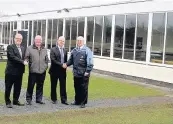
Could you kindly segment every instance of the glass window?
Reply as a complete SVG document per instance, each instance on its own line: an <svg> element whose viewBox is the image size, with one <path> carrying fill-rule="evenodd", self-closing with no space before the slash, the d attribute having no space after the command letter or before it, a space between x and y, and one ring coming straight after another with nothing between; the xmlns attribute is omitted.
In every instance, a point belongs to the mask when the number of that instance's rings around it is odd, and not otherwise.
<svg viewBox="0 0 173 124"><path fill-rule="evenodd" d="M172 66L173 62L173 13L171 12L169 13L168 14L167 19L168 17L167 24L167 35L166 39L165 54L165 59L164 63L167 64L171 64Z"/></svg>
<svg viewBox="0 0 173 124"><path fill-rule="evenodd" d="M17 21L15 21L14 24L14 29L17 29Z"/></svg>
<svg viewBox="0 0 173 124"><path fill-rule="evenodd" d="M47 46L48 49L52 48L51 47L52 41L51 42L52 36L52 20L48 20L48 28L47 26L48 30L47 28L48 33Z"/></svg>
<svg viewBox="0 0 173 124"><path fill-rule="evenodd" d="M153 15L152 30L152 34L151 49L151 57L150 61L153 62L158 63L162 63L163 55L162 57L163 53L163 48L164 40L165 24L165 14L163 13L154 13Z"/></svg>
<svg viewBox="0 0 173 124"><path fill-rule="evenodd" d="M42 20L42 27L41 31L42 35L41 33L42 37L42 43L45 44L45 40L46 28L46 20Z"/></svg>
<svg viewBox="0 0 173 124"><path fill-rule="evenodd" d="M8 22L6 22L5 31L5 42L3 43L7 44L8 36Z"/></svg>
<svg viewBox="0 0 173 124"><path fill-rule="evenodd" d="M2 22L0 22L0 41L1 43L2 35Z"/></svg>
<svg viewBox="0 0 173 124"><path fill-rule="evenodd" d="M15 22L11 22L11 43L14 43L14 26Z"/></svg>
<svg viewBox="0 0 173 124"><path fill-rule="evenodd" d="M7 29L7 23L5 21L3 24L3 34L2 43L4 43L5 45L6 41Z"/></svg>
<svg viewBox="0 0 173 124"><path fill-rule="evenodd" d="M79 19L78 17L78 36L83 36L84 38L84 30L85 18L84 17L80 17Z"/></svg>
<svg viewBox="0 0 173 124"><path fill-rule="evenodd" d="M129 59L133 60L134 50L134 42L135 34L136 20L136 15L127 15L126 18L126 31L125 29L126 33L124 34L126 34L125 38L124 53L124 59Z"/></svg>
<svg viewBox="0 0 173 124"><path fill-rule="evenodd" d="M86 44L92 51L93 49L93 40L94 26L94 17L88 17L87 20L87 35Z"/></svg>
<svg viewBox="0 0 173 124"><path fill-rule="evenodd" d="M25 21L25 29L28 29L28 21Z"/></svg>
<svg viewBox="0 0 173 124"><path fill-rule="evenodd" d="M37 20L35 20L34 23L33 35L33 39L34 41L37 31Z"/></svg>
<svg viewBox="0 0 173 124"><path fill-rule="evenodd" d="M29 41L28 45L30 46L32 43L31 39L32 33L32 21L29 21L29 35L28 33L29 37Z"/></svg>
<svg viewBox="0 0 173 124"><path fill-rule="evenodd" d="M57 19L53 19L53 26L52 39L52 47L55 47L56 46L57 38L57 30L58 20Z"/></svg>
<svg viewBox="0 0 173 124"><path fill-rule="evenodd" d="M111 34L112 30L111 32L112 28L112 16L105 16L104 19L104 26L103 39L102 52L102 56L110 57L110 52L111 38Z"/></svg>
<svg viewBox="0 0 173 124"><path fill-rule="evenodd" d="M115 29L114 44L113 57L116 58L122 58L123 44L124 29L124 22L125 16L123 15L116 15L115 20Z"/></svg>
<svg viewBox="0 0 173 124"><path fill-rule="evenodd" d="M63 19L59 19L58 22L58 37L62 36L63 34Z"/></svg>
<svg viewBox="0 0 173 124"><path fill-rule="evenodd" d="M103 16L96 16L95 19L95 32L94 36L95 34L94 45L94 55L98 55L101 56L101 48L102 34L103 20Z"/></svg>
<svg viewBox="0 0 173 124"><path fill-rule="evenodd" d="M75 18L72 19L72 23L71 36L71 50L76 47L76 43L77 33L77 19Z"/></svg>
<svg viewBox="0 0 173 124"><path fill-rule="evenodd" d="M10 44L10 22L8 22L7 29L7 40L6 44Z"/></svg>
<svg viewBox="0 0 173 124"><path fill-rule="evenodd" d="M25 29L25 23L24 25L25 21L22 21L21 29Z"/></svg>
<svg viewBox="0 0 173 124"><path fill-rule="evenodd" d="M37 35L41 35L41 20L37 20L39 21L36 23L38 23L37 26Z"/></svg>
<svg viewBox="0 0 173 124"><path fill-rule="evenodd" d="M71 19L69 18L70 19L66 18L66 22L65 27L66 25L65 30L65 40L66 38L65 43L65 48L68 52L69 51L70 39L70 31Z"/></svg>
<svg viewBox="0 0 173 124"><path fill-rule="evenodd" d="M136 43L136 47L135 52L136 52L135 56L135 60L142 61L146 61L146 54L147 42L148 26L148 14L140 14L138 15L137 16L137 34Z"/></svg>

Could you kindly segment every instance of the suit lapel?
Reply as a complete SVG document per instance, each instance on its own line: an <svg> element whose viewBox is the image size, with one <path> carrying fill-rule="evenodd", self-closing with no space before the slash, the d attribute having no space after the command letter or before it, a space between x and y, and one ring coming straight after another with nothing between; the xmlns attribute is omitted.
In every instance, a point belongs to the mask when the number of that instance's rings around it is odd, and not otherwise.
<svg viewBox="0 0 173 124"><path fill-rule="evenodd" d="M64 48L64 61L66 64L67 60L67 52Z"/></svg>
<svg viewBox="0 0 173 124"><path fill-rule="evenodd" d="M57 55L61 56L60 52L58 47L56 47L56 51L54 51L58 54Z"/></svg>
<svg viewBox="0 0 173 124"><path fill-rule="evenodd" d="M63 49L64 57L66 55L66 51L64 47Z"/></svg>
<svg viewBox="0 0 173 124"><path fill-rule="evenodd" d="M55 53L61 62L61 54L59 48L60 47L56 47ZM66 59L66 54L67 56L66 51L63 47L64 58L64 62L68 61Z"/></svg>
<svg viewBox="0 0 173 124"><path fill-rule="evenodd" d="M24 47L21 46L22 55L22 59L23 59L25 55L25 51Z"/></svg>
<svg viewBox="0 0 173 124"><path fill-rule="evenodd" d="M16 45L14 44L13 46L15 50L16 50L18 54L17 55L20 59L21 57L19 51Z"/></svg>

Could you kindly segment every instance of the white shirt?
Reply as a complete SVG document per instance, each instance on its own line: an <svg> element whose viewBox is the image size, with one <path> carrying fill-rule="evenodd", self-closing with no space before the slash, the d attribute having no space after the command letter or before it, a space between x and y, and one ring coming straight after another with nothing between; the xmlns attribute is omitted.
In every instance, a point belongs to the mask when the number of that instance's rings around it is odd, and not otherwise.
<svg viewBox="0 0 173 124"><path fill-rule="evenodd" d="M80 47L77 47L81 50L84 46L84 45Z"/></svg>
<svg viewBox="0 0 173 124"><path fill-rule="evenodd" d="M60 52L61 52L61 48L64 49L64 47L62 47L58 46Z"/></svg>

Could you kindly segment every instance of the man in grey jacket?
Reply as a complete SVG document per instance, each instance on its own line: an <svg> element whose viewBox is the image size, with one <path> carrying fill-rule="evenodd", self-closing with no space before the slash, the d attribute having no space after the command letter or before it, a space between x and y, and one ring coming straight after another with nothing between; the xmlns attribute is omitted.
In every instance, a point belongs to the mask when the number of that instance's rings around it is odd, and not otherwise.
<svg viewBox="0 0 173 124"><path fill-rule="evenodd" d="M36 82L37 85L36 88L36 103L42 104L46 104L42 101L43 91L43 86L46 74L46 71L48 67L48 60L47 49L44 48L42 44L42 37L39 35L38 34L35 38L34 44L28 47L26 51L25 59L29 62L29 70L28 85L26 95L26 100L28 105L31 105L32 98L34 86Z"/></svg>

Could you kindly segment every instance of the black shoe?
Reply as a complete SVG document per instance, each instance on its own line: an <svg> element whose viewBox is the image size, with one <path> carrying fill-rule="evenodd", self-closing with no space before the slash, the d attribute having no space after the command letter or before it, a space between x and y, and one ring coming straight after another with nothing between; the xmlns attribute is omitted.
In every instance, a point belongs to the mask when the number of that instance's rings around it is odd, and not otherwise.
<svg viewBox="0 0 173 124"><path fill-rule="evenodd" d="M69 105L67 101L63 101L65 102L60 102L65 105Z"/></svg>
<svg viewBox="0 0 173 124"><path fill-rule="evenodd" d="M32 105L31 101L27 101L26 104L28 105Z"/></svg>
<svg viewBox="0 0 173 124"><path fill-rule="evenodd" d="M58 104L58 102L56 101L52 101L52 104Z"/></svg>
<svg viewBox="0 0 173 124"><path fill-rule="evenodd" d="M36 103L41 104L46 104L44 102L40 101L36 101Z"/></svg>
<svg viewBox="0 0 173 124"><path fill-rule="evenodd" d="M11 104L10 102L10 104L6 104L6 107L9 108L13 108Z"/></svg>
<svg viewBox="0 0 173 124"><path fill-rule="evenodd" d="M24 104L21 104L18 100L17 102L13 102L13 105L22 106L24 106Z"/></svg>
<svg viewBox="0 0 173 124"><path fill-rule="evenodd" d="M80 105L76 103L76 101L74 101L70 104L73 105Z"/></svg>
<svg viewBox="0 0 173 124"><path fill-rule="evenodd" d="M81 104L80 108L85 108L85 104Z"/></svg>

